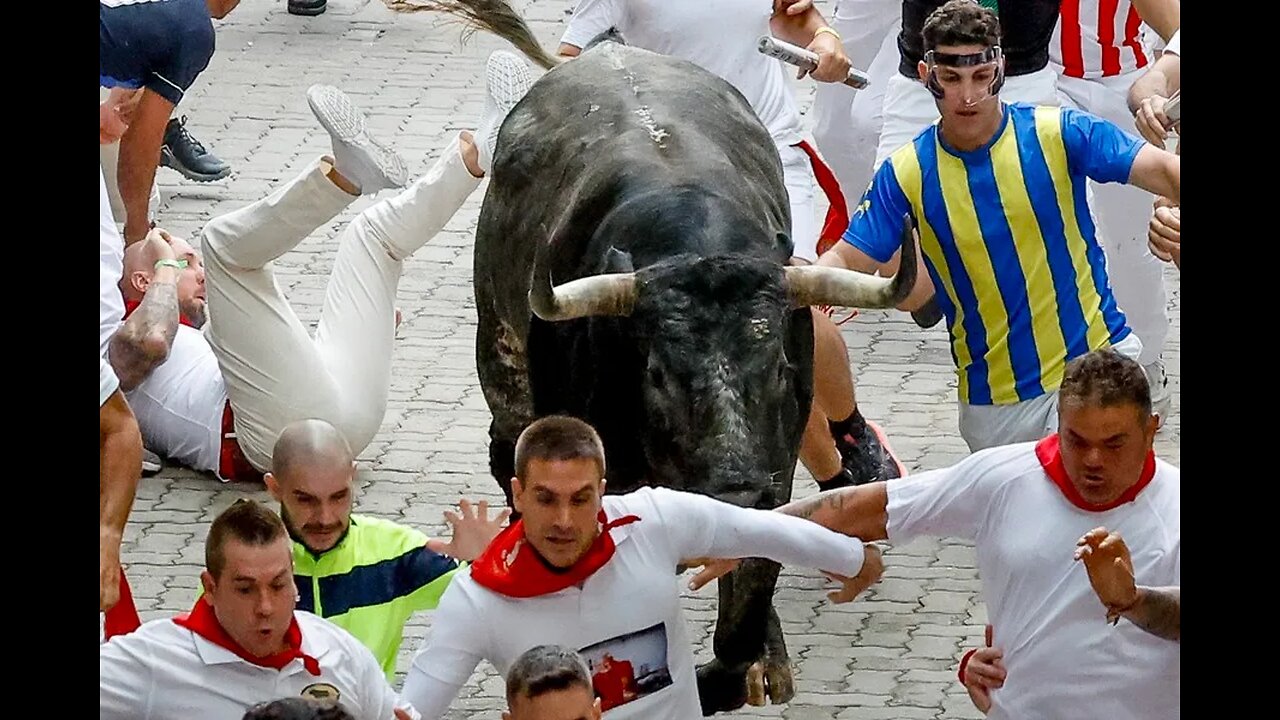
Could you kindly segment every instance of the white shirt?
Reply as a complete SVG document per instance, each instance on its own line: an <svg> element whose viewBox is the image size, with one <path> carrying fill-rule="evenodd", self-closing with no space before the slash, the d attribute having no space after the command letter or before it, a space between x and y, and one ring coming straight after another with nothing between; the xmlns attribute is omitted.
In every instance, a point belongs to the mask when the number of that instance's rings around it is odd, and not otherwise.
<svg viewBox="0 0 1280 720"><path fill-rule="evenodd" d="M639 686L650 691L605 713L608 720L690 720L701 717L692 647L681 608L676 566L681 560L697 557L767 557L785 564L823 569L850 576L860 571L863 559L862 541L827 530L813 522L768 511L744 509L703 496L663 489L646 488L627 495L605 497L603 504L609 520L635 514L642 520L610 530L617 546L613 558L580 585L546 595L521 599L497 594L476 583L469 568L455 576L434 614L431 635L415 657L402 693L428 720L441 717L482 658L489 660L504 676L519 655L536 645L555 642L579 649L594 670L605 652L632 663Z"/></svg>
<svg viewBox="0 0 1280 720"><path fill-rule="evenodd" d="M1131 0L1064 0L1061 13L1049 46L1050 61L1066 76L1088 79L1117 76L1137 71L1149 65L1152 59L1152 52L1142 32L1142 21Z"/></svg>
<svg viewBox="0 0 1280 720"><path fill-rule="evenodd" d="M216 357L203 333L195 328L179 324L168 358L142 382L125 395L137 419L146 447L167 458L197 470L218 472L220 463L222 419L227 400L225 384Z"/></svg>
<svg viewBox="0 0 1280 720"><path fill-rule="evenodd" d="M888 482L888 538L898 544L920 535L963 538L974 542L995 647L1002 648L1008 675L1003 687L993 692L989 720L1042 717L1051 709L1054 720L1133 720L1153 718L1172 720L1180 717L1180 644L1151 635L1126 620L1113 627L1105 621L1106 611L1091 587L1084 566L1072 558L1078 538L1100 525L1121 534L1131 552L1137 583L1148 586L1180 586L1180 471L1158 459L1155 476L1132 502L1097 513L1074 506L1045 473L1030 442L980 451L954 466Z"/></svg>
<svg viewBox="0 0 1280 720"><path fill-rule="evenodd" d="M109 341L121 324L124 312L124 304L119 285L123 272L123 259L124 245L113 217L104 176L100 167L100 333L101 356L106 358Z"/></svg>
<svg viewBox="0 0 1280 720"><path fill-rule="evenodd" d="M118 388L119 384L118 379L111 367L104 358L100 358L100 408L104 405L111 396Z"/></svg>
<svg viewBox="0 0 1280 720"><path fill-rule="evenodd" d="M117 636L100 646L100 720L240 720L247 709L256 704L283 698L336 690L339 702L360 720L392 720L394 707L405 708L415 718L417 713L398 698L371 652L343 629L310 613L296 611L304 653L316 658L322 671L319 676L310 675L299 658L278 670L255 665L168 619L150 621L130 634Z"/></svg>
<svg viewBox="0 0 1280 720"><path fill-rule="evenodd" d="M1165 47L1164 52L1178 56L1180 59L1180 29L1174 33Z"/></svg>
<svg viewBox="0 0 1280 720"><path fill-rule="evenodd" d="M779 146L794 145L803 139L799 109L784 64L757 51L757 40L764 35L771 35L770 20L773 11L771 0L579 0L561 42L581 48L611 27L616 27L629 45L690 61L728 81L741 92Z"/></svg>

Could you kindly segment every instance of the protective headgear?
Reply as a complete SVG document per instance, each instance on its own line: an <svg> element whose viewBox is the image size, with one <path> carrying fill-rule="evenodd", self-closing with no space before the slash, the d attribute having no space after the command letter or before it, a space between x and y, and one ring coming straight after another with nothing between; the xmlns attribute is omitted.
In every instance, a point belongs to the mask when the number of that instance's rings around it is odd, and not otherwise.
<svg viewBox="0 0 1280 720"><path fill-rule="evenodd" d="M929 68L925 85L930 92L936 99L943 99L946 93L937 78L936 67L942 65L953 67L970 67L992 63L996 63L996 72L989 89L989 96L995 96L1003 85L1005 76L1002 60L1002 48L997 45L988 48L979 53L963 54L940 53L932 50L926 52L924 59Z"/></svg>

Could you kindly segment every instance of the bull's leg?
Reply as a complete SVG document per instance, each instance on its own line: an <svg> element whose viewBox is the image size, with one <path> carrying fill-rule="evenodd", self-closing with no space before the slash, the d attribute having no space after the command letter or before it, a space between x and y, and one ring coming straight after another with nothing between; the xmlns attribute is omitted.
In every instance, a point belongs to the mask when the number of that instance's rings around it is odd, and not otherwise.
<svg viewBox="0 0 1280 720"><path fill-rule="evenodd" d="M758 559L748 559L734 572L719 579L719 610L713 644L716 659L698 668L698 686L703 716L741 708L748 701L747 675L749 668L766 655L766 645L770 624L777 620L771 603L780 567L777 563ZM781 626L777 623L777 633L781 637ZM785 661L785 648L782 655Z"/></svg>
<svg viewBox="0 0 1280 720"><path fill-rule="evenodd" d="M795 693L793 676L781 623L775 607L771 603L765 641L765 653L763 661L763 669L764 689L772 704L781 704L790 702Z"/></svg>

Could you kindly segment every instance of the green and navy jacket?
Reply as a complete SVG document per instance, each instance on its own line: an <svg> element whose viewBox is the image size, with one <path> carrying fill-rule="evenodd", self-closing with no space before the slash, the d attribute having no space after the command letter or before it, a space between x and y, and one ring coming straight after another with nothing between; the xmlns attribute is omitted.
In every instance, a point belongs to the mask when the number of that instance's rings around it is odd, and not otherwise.
<svg viewBox="0 0 1280 720"><path fill-rule="evenodd" d="M459 566L455 560L425 548L427 537L419 531L387 520L352 514L348 532L334 548L318 555L311 552L301 542L293 542L295 580L299 594L297 609L316 614L345 629L372 651L390 680L394 677L396 660L405 623L414 612L435 608Z"/></svg>

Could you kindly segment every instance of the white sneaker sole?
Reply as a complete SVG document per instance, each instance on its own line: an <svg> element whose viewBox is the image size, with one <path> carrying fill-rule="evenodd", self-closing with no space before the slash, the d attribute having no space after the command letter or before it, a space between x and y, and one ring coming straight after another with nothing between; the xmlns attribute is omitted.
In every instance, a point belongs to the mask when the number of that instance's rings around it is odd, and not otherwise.
<svg viewBox="0 0 1280 720"><path fill-rule="evenodd" d="M318 121L334 139L344 145L366 166L363 170L370 170L381 176L387 186L402 187L408 182L408 171L403 160L398 154L371 135L366 125L364 116L345 93L333 86L315 85L307 90L307 100Z"/></svg>

